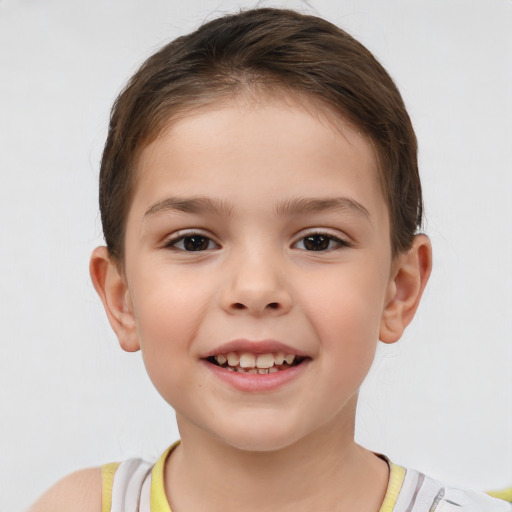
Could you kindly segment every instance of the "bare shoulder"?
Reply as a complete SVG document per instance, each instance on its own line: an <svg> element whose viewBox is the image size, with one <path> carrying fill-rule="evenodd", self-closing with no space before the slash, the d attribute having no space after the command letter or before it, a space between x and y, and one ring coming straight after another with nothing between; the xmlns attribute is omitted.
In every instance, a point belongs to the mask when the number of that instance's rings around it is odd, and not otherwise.
<svg viewBox="0 0 512 512"><path fill-rule="evenodd" d="M102 491L101 468L89 468L72 473L56 483L40 497L36 503L28 510L31 512L101 512L101 495Z"/></svg>

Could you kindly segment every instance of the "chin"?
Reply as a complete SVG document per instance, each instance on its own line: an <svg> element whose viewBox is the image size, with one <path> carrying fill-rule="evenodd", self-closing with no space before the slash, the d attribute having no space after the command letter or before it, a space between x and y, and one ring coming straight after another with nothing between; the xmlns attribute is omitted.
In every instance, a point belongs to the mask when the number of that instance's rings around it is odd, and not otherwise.
<svg viewBox="0 0 512 512"><path fill-rule="evenodd" d="M270 452L276 452L285 449L290 445L289 440L272 439L238 439L236 440L225 440L226 443L241 451L265 453Z"/></svg>
<svg viewBox="0 0 512 512"><path fill-rule="evenodd" d="M280 428L276 428L276 421L266 426L260 422L256 422L251 425L231 430L218 437L220 440L238 450L250 452L275 452L285 449L299 441L302 437L296 429L288 428L283 428L284 426L280 424Z"/></svg>

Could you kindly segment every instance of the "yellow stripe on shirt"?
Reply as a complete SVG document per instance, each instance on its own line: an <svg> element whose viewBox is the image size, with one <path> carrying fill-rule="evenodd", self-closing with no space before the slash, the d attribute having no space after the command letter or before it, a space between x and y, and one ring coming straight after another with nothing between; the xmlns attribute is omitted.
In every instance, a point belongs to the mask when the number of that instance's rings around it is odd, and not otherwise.
<svg viewBox="0 0 512 512"><path fill-rule="evenodd" d="M512 487L509 488L495 491L488 491L487 494L494 497L507 501L512 503Z"/></svg>
<svg viewBox="0 0 512 512"><path fill-rule="evenodd" d="M170 506L167 499L165 492L164 474L165 464L167 458L171 452L179 443L179 440L166 450L152 469L151 484L151 512L171 512Z"/></svg>
<svg viewBox="0 0 512 512"><path fill-rule="evenodd" d="M390 468L390 475L385 497L380 509L379 512L393 512L395 505L403 484L406 472L405 468L394 464L387 460Z"/></svg>
<svg viewBox="0 0 512 512"><path fill-rule="evenodd" d="M102 485L102 512L110 512L112 503L112 492L113 482L114 476L120 464L121 463L110 463L104 465L101 467Z"/></svg>

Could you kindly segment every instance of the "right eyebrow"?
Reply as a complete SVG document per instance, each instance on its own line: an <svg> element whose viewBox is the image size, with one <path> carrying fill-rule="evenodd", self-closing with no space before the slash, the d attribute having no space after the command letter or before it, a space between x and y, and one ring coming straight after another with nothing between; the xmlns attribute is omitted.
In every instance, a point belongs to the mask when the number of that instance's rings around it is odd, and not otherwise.
<svg viewBox="0 0 512 512"><path fill-rule="evenodd" d="M176 211L188 213L206 213L218 215L224 215L228 216L232 214L233 208L230 204L225 201L199 196L188 198L168 197L153 204L144 214L145 218L171 211Z"/></svg>
<svg viewBox="0 0 512 512"><path fill-rule="evenodd" d="M349 197L329 197L325 198L300 198L284 202L277 207L277 212L281 214L303 214L328 211L345 211L352 212L369 220L370 216L369 212L366 207L359 202Z"/></svg>

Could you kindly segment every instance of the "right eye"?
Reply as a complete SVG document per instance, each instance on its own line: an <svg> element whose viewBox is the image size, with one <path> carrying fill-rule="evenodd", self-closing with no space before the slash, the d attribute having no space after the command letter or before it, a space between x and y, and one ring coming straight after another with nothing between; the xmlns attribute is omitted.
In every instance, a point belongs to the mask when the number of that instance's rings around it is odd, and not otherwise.
<svg viewBox="0 0 512 512"><path fill-rule="evenodd" d="M188 235L180 236L174 239L169 241L165 246L173 249L190 252L204 251L214 249L218 247L216 243L212 240L204 235L198 234L192 234Z"/></svg>

